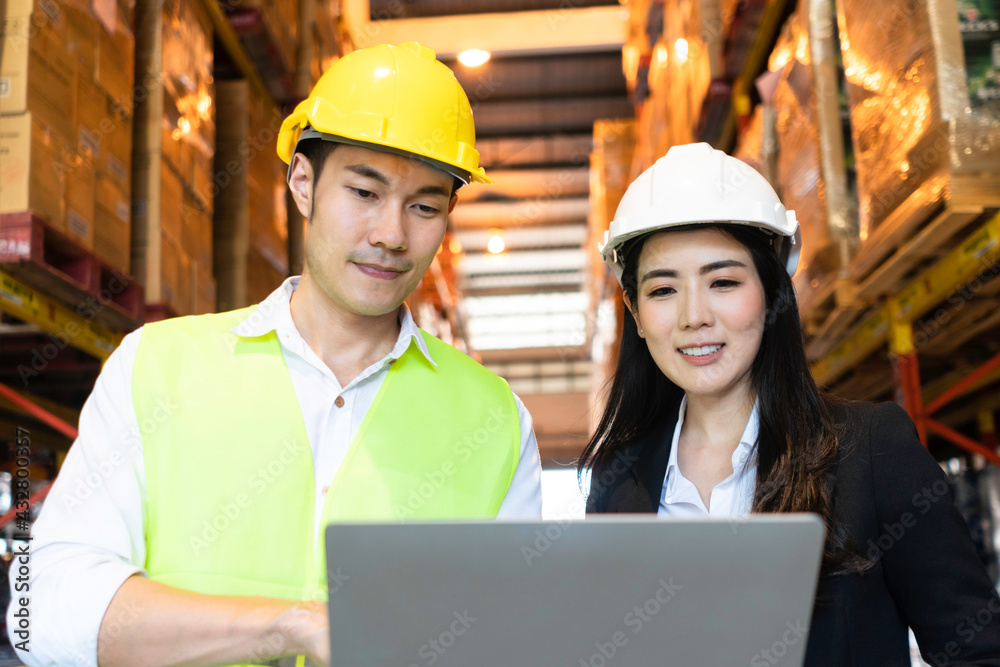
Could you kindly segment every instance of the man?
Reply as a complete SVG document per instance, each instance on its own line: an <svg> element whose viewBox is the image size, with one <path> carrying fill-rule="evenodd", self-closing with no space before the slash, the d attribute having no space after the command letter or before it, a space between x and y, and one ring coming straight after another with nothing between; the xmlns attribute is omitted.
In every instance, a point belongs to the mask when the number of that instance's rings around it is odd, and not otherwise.
<svg viewBox="0 0 1000 667"><path fill-rule="evenodd" d="M32 551L31 652L19 655L29 665L263 664L282 656L309 656L325 665L330 662L325 604L326 584L350 586L349 573L326 572L322 536L328 521L540 516L540 464L528 413L503 380L417 328L403 302L426 272L442 240L458 186L471 180L488 181L478 162L469 102L451 72L426 48L413 43L360 50L339 61L281 127L277 152L289 164L288 184L295 203L307 219L304 275L291 278L258 306L228 313L168 320L131 333L109 360L80 416L80 432L35 527Z"/></svg>

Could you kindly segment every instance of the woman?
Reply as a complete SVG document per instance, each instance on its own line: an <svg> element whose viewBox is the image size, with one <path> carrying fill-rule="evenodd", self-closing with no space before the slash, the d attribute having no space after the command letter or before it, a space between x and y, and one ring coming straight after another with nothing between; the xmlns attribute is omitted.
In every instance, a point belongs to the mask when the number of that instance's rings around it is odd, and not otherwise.
<svg viewBox="0 0 1000 667"><path fill-rule="evenodd" d="M747 165L704 144L674 147L630 186L605 237L602 254L623 286L626 308L619 359L604 415L580 462L580 472L591 470L588 512L655 512L662 516L692 515L735 516L756 512L816 512L827 525L827 538L807 652L806 665L910 665L906 626L913 629L925 659L933 665L1000 664L1000 601L971 543L968 529L953 503L943 472L920 444L912 422L898 405L838 402L820 393L809 373L791 279L796 267L799 238L794 212L786 211L766 181Z"/></svg>

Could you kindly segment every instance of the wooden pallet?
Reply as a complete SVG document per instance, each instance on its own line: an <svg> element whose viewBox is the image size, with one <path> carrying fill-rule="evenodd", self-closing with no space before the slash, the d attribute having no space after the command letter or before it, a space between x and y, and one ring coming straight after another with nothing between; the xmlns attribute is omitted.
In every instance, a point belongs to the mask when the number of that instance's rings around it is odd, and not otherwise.
<svg viewBox="0 0 1000 667"><path fill-rule="evenodd" d="M0 269L34 287L64 304L79 314L114 330L131 331L142 324L145 312L143 287L132 277L124 275L69 237L49 225L32 212L0 214Z"/></svg>
<svg viewBox="0 0 1000 667"><path fill-rule="evenodd" d="M855 287L847 278L831 278L820 285L809 295L805 304L801 306L803 312L804 328L807 339L806 350L807 358L811 361L818 360L830 351L842 336L868 309L854 297Z"/></svg>
<svg viewBox="0 0 1000 667"><path fill-rule="evenodd" d="M917 272L949 251L964 238L968 229L993 214L1000 206L1000 177L966 175L931 179L885 219L873 235L859 248L847 270L848 279L836 282L837 287L805 314L805 321L813 320L812 326L807 326L807 356L812 361L822 358L836 345L863 316L881 305L885 299L898 294ZM817 313L822 316L820 324L816 324Z"/></svg>

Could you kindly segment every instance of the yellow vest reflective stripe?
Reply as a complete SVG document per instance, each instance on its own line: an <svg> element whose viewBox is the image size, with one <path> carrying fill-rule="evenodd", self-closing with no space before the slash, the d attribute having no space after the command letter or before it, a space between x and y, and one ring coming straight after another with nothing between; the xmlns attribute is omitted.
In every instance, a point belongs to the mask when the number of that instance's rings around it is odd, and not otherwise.
<svg viewBox="0 0 1000 667"><path fill-rule="evenodd" d="M259 595L292 599L323 599L327 590L322 528L315 527L313 460L300 409L276 334L250 338L237 336L229 330L252 314L252 308L220 314L167 320L144 327L133 371L133 398L142 438L147 490L145 520L146 568L152 579L186 589L211 594ZM512 481L520 449L520 425L514 398L506 382L453 348L422 332L436 368L413 343L391 367L329 488L322 512L323 523L348 520L378 521L494 518Z"/></svg>

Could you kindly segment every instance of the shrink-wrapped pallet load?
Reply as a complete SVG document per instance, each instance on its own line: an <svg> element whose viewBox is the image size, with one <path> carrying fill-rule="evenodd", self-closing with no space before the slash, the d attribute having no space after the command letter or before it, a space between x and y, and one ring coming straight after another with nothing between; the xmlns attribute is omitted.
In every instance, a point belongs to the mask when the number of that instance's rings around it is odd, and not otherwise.
<svg viewBox="0 0 1000 667"><path fill-rule="evenodd" d="M774 182L786 207L795 210L803 238L798 269L794 279L801 307L807 314L820 294L826 294L836 280L843 277L850 254L857 244L856 204L848 198L844 158L844 141L839 110L836 26L833 5L822 0L801 0L786 24L768 63L769 75L758 82L774 112L774 131L776 139L776 160Z"/></svg>
<svg viewBox="0 0 1000 667"><path fill-rule="evenodd" d="M857 163L861 247L852 267L852 277L860 281L895 249L915 237L942 207L996 206L1000 200L1000 106L997 73L1000 60L995 3L946 0L888 0L874 4L865 0L837 0L838 16ZM937 242L954 235L967 218L957 217L953 229L943 228L934 237Z"/></svg>

